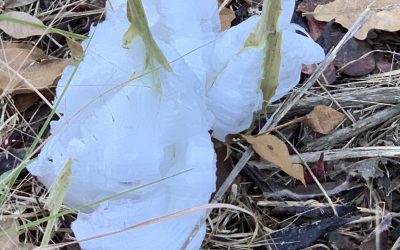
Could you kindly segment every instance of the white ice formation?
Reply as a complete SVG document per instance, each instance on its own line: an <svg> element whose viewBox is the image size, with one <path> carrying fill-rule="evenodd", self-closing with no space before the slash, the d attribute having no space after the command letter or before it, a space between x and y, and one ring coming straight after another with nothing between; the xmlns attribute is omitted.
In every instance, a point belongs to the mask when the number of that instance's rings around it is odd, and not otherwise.
<svg viewBox="0 0 400 250"><path fill-rule="evenodd" d="M84 208L71 226L78 240L118 230L141 222L202 204L206 204L215 188L215 155L208 131L213 128L215 138L223 140L226 134L237 133L248 128L254 113L260 109L262 101L259 80L262 75L263 47L244 47L245 41L260 18L254 17L221 34L216 0L144 0L143 5L153 37L172 67L172 73L161 66L155 71L145 72L146 48L141 38L136 38L128 48L121 48L122 38L129 26L126 16L126 0L113 0L114 12L107 6L106 20L91 30L89 40L82 43L86 50L85 57L76 72L58 110L64 117L51 123L51 139L46 143L38 157L27 169L49 188L68 159L73 159L69 190L64 201L70 207L80 207L132 188L166 177L187 169L191 171L94 206ZM199 212L158 223L117 234L80 243L83 249L180 249L185 240L204 213ZM283 0L283 12L280 23L283 36L281 74L274 101L287 93L299 80L301 64L317 62L323 58L323 50L309 38L295 33L297 27L289 23L295 0ZM57 87L57 99L61 95L73 71L71 67L66 69ZM204 226L191 244L189 249L199 249L205 233Z"/></svg>
<svg viewBox="0 0 400 250"><path fill-rule="evenodd" d="M207 105L216 117L216 122L213 127L213 136L220 140L224 141L226 134L236 134L250 127L253 118L253 113L258 111L262 108L263 95L259 85L263 73L264 51L269 45L245 47L245 43L250 34L255 29L258 22L263 21L260 16L253 16L239 25L231 28L218 36L209 61L210 67L207 82ZM282 0L282 12L280 19L279 27L282 34L281 61L279 84L274 96L271 98L270 102L280 99L299 83L302 64L310 64L320 62L324 57L324 50L308 36L305 30L297 25L290 23L294 10L295 0ZM303 35L296 33L298 29Z"/></svg>
<svg viewBox="0 0 400 250"><path fill-rule="evenodd" d="M29 167L29 171L48 187L52 185L55 178L68 159L73 158L71 181L64 203L72 207L78 207L91 203L109 196L174 174L187 169L193 169L186 173L136 191L117 199L106 201L94 210L84 209L72 226L78 240L119 229L188 208L208 203L211 194L215 189L215 154L208 131L211 125L210 114L207 110L201 94L204 88L183 59L171 64L172 72L161 69L128 82L134 72L138 77L142 74L145 57L144 43L139 39L135 39L129 49L121 48L122 38L128 27L125 1L113 1L115 11L108 11L106 20L91 31L91 40L84 43L87 50L83 61L77 71L66 94L62 100L59 110L65 116L51 124L52 137L42 150L38 158ZM183 243L200 218L203 213L195 213L171 220L140 228L112 236L82 243L82 249L178 249ZM173 60L181 56L170 44L154 35L156 41L168 60ZM57 89L59 97L73 70L72 66L65 71ZM198 249L206 232L203 230L191 244L191 249Z"/></svg>

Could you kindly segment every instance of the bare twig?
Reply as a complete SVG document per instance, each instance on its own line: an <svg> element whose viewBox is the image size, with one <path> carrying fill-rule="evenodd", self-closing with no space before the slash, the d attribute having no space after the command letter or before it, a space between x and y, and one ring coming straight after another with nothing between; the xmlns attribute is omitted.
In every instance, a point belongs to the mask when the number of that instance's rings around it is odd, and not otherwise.
<svg viewBox="0 0 400 250"><path fill-rule="evenodd" d="M376 104L385 105L389 106L395 104L400 103L400 89L397 87L384 87L380 88L374 88L370 89L366 88L355 91L352 89L346 90L342 93L332 94L332 98L334 98L341 106L348 107L362 107L367 105ZM290 116L303 115L309 112L317 105L329 105L333 102L330 96L313 96L302 99L302 101L295 104L292 108L289 113ZM279 108L274 105L270 105L267 110L271 114Z"/></svg>
<svg viewBox="0 0 400 250"><path fill-rule="evenodd" d="M400 146L378 146L374 147L359 147L355 148L339 149L319 151L302 153L298 155L291 155L290 158L293 163L303 163L302 159L307 162L315 162L319 160L321 153L324 153L324 161L331 161L343 159L373 158L380 157L390 158L395 157L400 157ZM247 163L260 169L267 169L276 168L276 166L268 162L251 161Z"/></svg>
<svg viewBox="0 0 400 250"><path fill-rule="evenodd" d="M362 158L387 157L400 157L400 146L378 146L376 147L363 147L344 149L340 149L320 151L313 152L301 153L300 155L305 161L310 162L316 162L319 158L321 153L324 152L324 161L330 161L342 159ZM292 155L291 160L295 163L301 163L301 159L298 155Z"/></svg>
<svg viewBox="0 0 400 250"><path fill-rule="evenodd" d="M224 0L220 6L218 10L219 12L223 11L221 10L226 7L231 1L232 0Z"/></svg>

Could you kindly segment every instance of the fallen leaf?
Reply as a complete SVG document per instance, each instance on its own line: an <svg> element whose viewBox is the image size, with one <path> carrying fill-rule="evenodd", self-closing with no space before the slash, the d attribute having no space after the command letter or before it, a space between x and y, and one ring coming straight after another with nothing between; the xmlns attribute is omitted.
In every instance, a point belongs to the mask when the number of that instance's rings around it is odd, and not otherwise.
<svg viewBox="0 0 400 250"><path fill-rule="evenodd" d="M326 37L329 36L332 28L333 22L325 23L327 22L317 21L314 17L310 16L306 16L307 25L309 30L309 34L325 51L326 52L330 50L332 48L325 48L325 40L329 38Z"/></svg>
<svg viewBox="0 0 400 250"><path fill-rule="evenodd" d="M84 53L84 50L81 44L81 43L78 42L69 38L67 38L66 41L68 46L71 51L72 56L76 59L77 59L81 58Z"/></svg>
<svg viewBox="0 0 400 250"><path fill-rule="evenodd" d="M28 5L37 1L38 0L5 0L5 8L7 9L20 7Z"/></svg>
<svg viewBox="0 0 400 250"><path fill-rule="evenodd" d="M0 89L4 90L11 94L30 93L34 92L27 82L33 85L36 89L41 90L53 85L60 76L66 66L73 63L71 59L48 59L40 49L33 49L26 45L14 44L7 44L0 49Z"/></svg>
<svg viewBox="0 0 400 250"><path fill-rule="evenodd" d="M47 59L49 60L44 60L38 63L36 63L25 68L21 73L24 77L28 81L37 89L40 90L45 89L53 85L58 80L62 73L65 67L73 63L71 60L61 59ZM26 83L25 81L18 80L14 81L19 83L14 85L14 93L31 93L32 91Z"/></svg>
<svg viewBox="0 0 400 250"><path fill-rule="evenodd" d="M314 131L318 133L324 134L328 134L339 124L344 120L345 116L341 113L327 106L321 105L317 105L319 106L314 107L313 111L306 115L304 120L302 121L304 125L308 126Z"/></svg>
<svg viewBox="0 0 400 250"><path fill-rule="evenodd" d="M5 20L0 20L0 29L10 36L17 39L21 39L26 38L32 36L39 36L43 34L44 32L42 29L33 27L32 25L26 24L20 24L13 22ZM23 12L11 11L1 15L3 16L27 22L43 25L42 21L35 17L30 15L30 14Z"/></svg>
<svg viewBox="0 0 400 250"><path fill-rule="evenodd" d="M363 76L372 72L376 67L374 55L371 53L372 49L370 44L365 40L359 40L354 38L350 38L349 40L338 53L334 61L334 64L336 68L340 69L340 71L349 76ZM336 24L331 27L331 31L326 35L324 31L321 36L324 37L325 42L322 47L327 50L337 45L342 39L345 34L338 26L340 26Z"/></svg>
<svg viewBox="0 0 400 250"><path fill-rule="evenodd" d="M321 22L316 20L311 16L306 16L307 24L310 36L324 49L326 53L331 49L331 47L327 47L325 42L327 34L330 34L331 27L333 23L329 22L330 23ZM336 76L336 69L333 63L330 63L319 78L320 81L326 84L330 84L336 81L337 77ZM303 73L311 75L313 71L309 67L303 67Z"/></svg>
<svg viewBox="0 0 400 250"><path fill-rule="evenodd" d="M12 250L16 249L23 250L29 250L35 248L33 247L36 247L31 244L24 244L19 242L19 233L8 233L8 234L1 237L0 238L0 245L2 250ZM0 231L2 232L8 230L12 230L12 229L16 230L17 226L19 225L16 219L12 218L8 218L6 219L0 220Z"/></svg>
<svg viewBox="0 0 400 250"><path fill-rule="evenodd" d="M26 61L25 63L31 63L45 59L47 59L47 57L44 52L40 49L36 47L34 47L28 44L20 43L3 43L1 48L0 49L1 50L0 57L2 61L9 63L9 65L13 67L16 65L21 65L21 61L27 60Z"/></svg>
<svg viewBox="0 0 400 250"><path fill-rule="evenodd" d="M235 18L235 14L234 11L228 8L223 8L220 13L221 31L223 31L231 27L231 21Z"/></svg>
<svg viewBox="0 0 400 250"><path fill-rule="evenodd" d="M376 65L375 63L374 54L370 53L372 51L371 46L366 40L359 40L351 37L349 40L338 53L333 63L329 64L330 70L325 70L324 74L328 81L326 82L331 83L336 80L336 72L335 68L331 68L334 66L339 69L343 73L349 76L363 76L370 73L374 70ZM336 47L345 34L340 26L332 21L328 23L315 20L311 15L306 17L309 28L310 34L325 51L327 53L332 47Z"/></svg>
<svg viewBox="0 0 400 250"><path fill-rule="evenodd" d="M385 30L391 32L400 30L400 20L398 17L400 14L400 4L398 0L378 0L371 7L371 9L366 18L364 23L360 29L355 35L355 37L361 40L366 39L369 31L373 29ZM368 1L364 0L336 0L325 5L319 5L315 8L314 17L318 20L327 22L334 19L343 26L349 29L353 25L360 14L366 9L369 4L373 2L372 0Z"/></svg>
<svg viewBox="0 0 400 250"><path fill-rule="evenodd" d="M379 53L375 53L374 56L376 64L377 73L381 73L393 71L400 69L400 63L395 60L393 60L393 56L389 54Z"/></svg>
<svg viewBox="0 0 400 250"><path fill-rule="evenodd" d="M292 164L289 153L287 147L285 143L275 136L268 134L264 134L256 137L252 136L247 136L243 135L247 142L250 143L257 154L261 156L263 159L273 163L279 167L285 172L289 175L295 178L305 184L304 175L304 171L302 165L298 164Z"/></svg>

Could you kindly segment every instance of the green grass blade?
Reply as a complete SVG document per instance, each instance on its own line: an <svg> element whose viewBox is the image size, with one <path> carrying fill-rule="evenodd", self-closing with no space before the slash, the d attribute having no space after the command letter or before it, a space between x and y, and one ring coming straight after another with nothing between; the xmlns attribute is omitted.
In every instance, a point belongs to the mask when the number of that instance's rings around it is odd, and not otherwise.
<svg viewBox="0 0 400 250"><path fill-rule="evenodd" d="M46 26L46 25L35 23L28 21L15 18L3 14L1 15L0 16L0 20L2 20L10 22L17 24L24 25L33 28L45 31L49 33L52 33L59 34L66 37L73 39L82 41L86 39L87 37L83 35L70 32L59 29Z"/></svg>
<svg viewBox="0 0 400 250"><path fill-rule="evenodd" d="M63 202L65 196L68 190L69 184L70 183L71 169L73 161L71 157L67 161L54 182L53 186L49 189L49 195L46 200L45 207L50 211L50 215L54 215L58 214ZM44 235L41 242L41 246L47 245L50 241L52 232L58 219L54 218L48 221L47 224Z"/></svg>

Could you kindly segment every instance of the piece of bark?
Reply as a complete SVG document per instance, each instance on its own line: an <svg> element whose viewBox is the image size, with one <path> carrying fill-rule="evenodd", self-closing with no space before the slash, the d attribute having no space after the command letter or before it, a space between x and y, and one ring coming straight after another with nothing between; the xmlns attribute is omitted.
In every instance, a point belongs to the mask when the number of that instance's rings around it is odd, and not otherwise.
<svg viewBox="0 0 400 250"><path fill-rule="evenodd" d="M334 216L304 226L294 227L290 227L270 234L271 239L273 240L273 244L271 246L272 249L283 250L289 250L300 249L305 248L309 246L323 235L329 232L333 231L342 226L356 219L355 217L351 218L345 218Z"/></svg>

